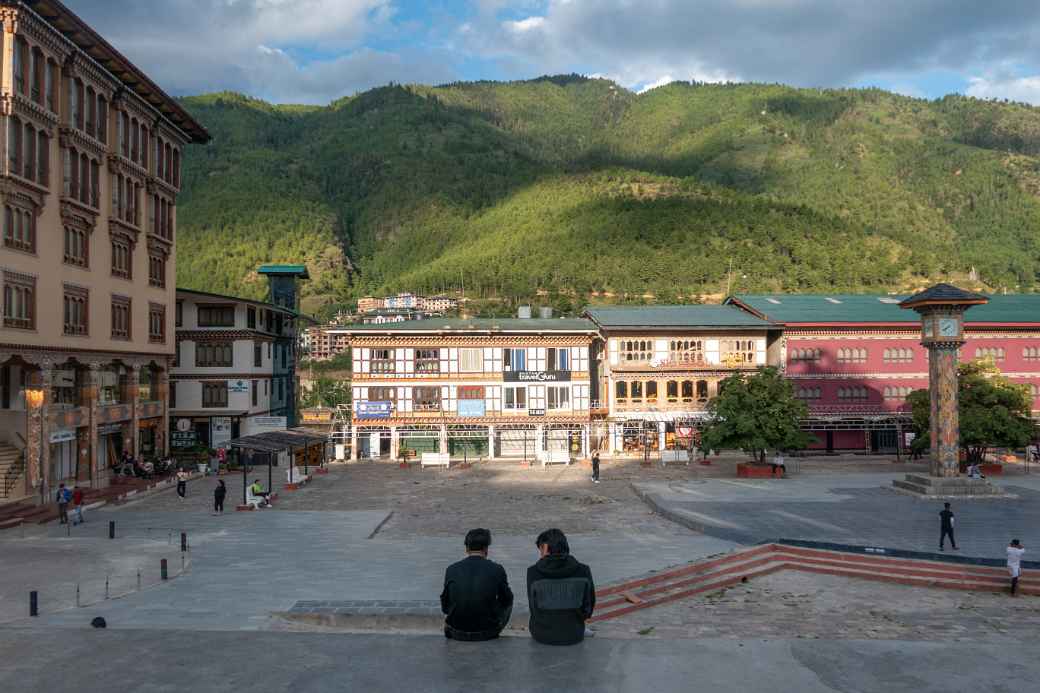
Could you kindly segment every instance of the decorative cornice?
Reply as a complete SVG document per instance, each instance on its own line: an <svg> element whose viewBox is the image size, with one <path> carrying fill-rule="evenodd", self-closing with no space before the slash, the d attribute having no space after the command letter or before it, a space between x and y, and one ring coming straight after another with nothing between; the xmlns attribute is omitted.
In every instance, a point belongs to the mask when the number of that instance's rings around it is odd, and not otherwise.
<svg viewBox="0 0 1040 693"><path fill-rule="evenodd" d="M449 347L507 347L530 346L570 346L587 347L592 341L591 335L586 338L571 336L537 336L531 335L503 336L447 336L431 335L427 337L401 334L397 336L392 335L382 335L347 337L348 342L351 346L396 348ZM372 325L370 329L379 329L378 325Z"/></svg>
<svg viewBox="0 0 1040 693"><path fill-rule="evenodd" d="M92 232L96 229L98 212L81 204L77 201L63 197L60 206L60 214L63 224Z"/></svg>
<svg viewBox="0 0 1040 693"><path fill-rule="evenodd" d="M68 55L62 64L63 76L74 78L78 77L89 81L93 87L111 103L117 90L121 88L121 84L119 80L99 66L90 58L77 49Z"/></svg>
<svg viewBox="0 0 1040 693"><path fill-rule="evenodd" d="M119 360L127 365L139 366L146 365L154 361L161 366L172 358L172 354L149 352L132 352L109 350L70 348L65 346L59 347L0 343L0 363L17 356L38 365L49 364L48 368L63 363L71 357L85 366L100 367Z"/></svg>
<svg viewBox="0 0 1040 693"><path fill-rule="evenodd" d="M61 147L65 149L71 148L75 148L80 151L84 151L97 159L99 163L103 163L108 155L108 150L106 145L76 128L65 126L59 128L59 142Z"/></svg>
<svg viewBox="0 0 1040 693"><path fill-rule="evenodd" d="M195 341L202 342L247 340L263 342L273 342L278 341L276 336L254 331L230 329L226 330L187 330L176 328L176 341Z"/></svg>
<svg viewBox="0 0 1040 693"><path fill-rule="evenodd" d="M49 193L48 189L20 177L9 174L3 174L0 178L0 193L6 202L13 204L26 210L34 212L37 216L42 213L46 197Z"/></svg>
<svg viewBox="0 0 1040 693"><path fill-rule="evenodd" d="M49 136L53 137L55 128L59 122L59 116L51 112L43 106L20 94L5 93L0 95L0 114L9 115L13 114L33 122L37 128L45 131Z"/></svg>
<svg viewBox="0 0 1040 693"><path fill-rule="evenodd" d="M50 57L56 58L59 64L65 61L74 49L67 40L48 23L34 13L24 8L16 8L10 7L0 10L0 18L4 23L5 30L11 33L20 33L51 53Z"/></svg>
<svg viewBox="0 0 1040 693"><path fill-rule="evenodd" d="M121 237L127 240L132 246L136 246L141 231L135 227L115 218L109 217L109 232L111 236Z"/></svg>
<svg viewBox="0 0 1040 693"><path fill-rule="evenodd" d="M108 163L110 172L119 173L137 178L142 185L146 184L148 173L145 168L118 153L108 152Z"/></svg>

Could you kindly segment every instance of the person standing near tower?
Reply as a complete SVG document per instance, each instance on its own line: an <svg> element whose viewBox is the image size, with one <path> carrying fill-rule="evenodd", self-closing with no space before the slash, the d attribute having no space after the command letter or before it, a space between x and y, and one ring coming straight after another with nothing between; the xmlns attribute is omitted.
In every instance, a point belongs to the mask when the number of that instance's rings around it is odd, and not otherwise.
<svg viewBox="0 0 1040 693"><path fill-rule="evenodd" d="M1011 596L1017 596L1017 588L1021 570L1021 560L1025 550L1018 539L1013 539L1007 548L1007 565L1011 581Z"/></svg>
<svg viewBox="0 0 1040 693"><path fill-rule="evenodd" d="M957 550L954 534L954 514L951 510L951 503L945 502L943 511L940 512L941 524L940 551L944 551L944 541L948 535L953 550Z"/></svg>

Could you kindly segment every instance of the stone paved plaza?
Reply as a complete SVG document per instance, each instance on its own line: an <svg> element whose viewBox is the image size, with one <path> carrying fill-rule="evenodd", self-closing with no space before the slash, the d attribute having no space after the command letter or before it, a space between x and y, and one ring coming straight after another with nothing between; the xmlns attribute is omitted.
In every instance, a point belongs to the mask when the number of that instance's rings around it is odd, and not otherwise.
<svg viewBox="0 0 1040 693"><path fill-rule="evenodd" d="M104 686L136 690L239 690L252 685L246 672L263 671L264 690L422 689L583 690L688 690L691 682L710 683L713 690L746 690L782 681L789 690L975 690L989 679L1011 691L1040 670L1030 650L1040 628L1040 601L944 591L783 572L744 584L595 624L597 637L576 648L557 650L532 644L521 628L490 644L448 643L404 628L393 635L311 626L283 618L295 605L340 603L375 613L389 603L433 613L445 566L462 555L462 535L475 525L493 530L492 557L505 565L523 614L525 569L536 557L533 536L549 525L566 530L575 556L590 564L598 584L616 582L772 538L808 539L935 550L938 504L897 494L885 487L913 466L856 459L843 471L836 460L806 461L789 480L737 480L725 460L712 466L642 467L636 462L607 462L601 484L591 484L587 467L529 467L497 463L462 469L423 471L370 463L336 467L299 491L286 492L275 474L280 497L273 510L211 514L213 478L193 480L183 501L170 491L88 513L88 524L70 529L53 524L0 534L0 652L0 683L33 680L32 690L52 690L55 675L29 665L34 661L107 673ZM1035 546L1040 476L1017 474L1001 480L1017 497L956 504L961 554L998 556L1011 531ZM913 651L929 656L927 663L897 671L882 663ZM65 653L41 659L23 655L26 640ZM42 616L26 618L27 592L40 590ZM958 651L978 653L979 667L955 667ZM227 476L230 509L241 490L241 476ZM160 558L166 558L174 578L164 584L157 578ZM383 663L394 656L404 677L387 678ZM106 617L108 630L95 633L87 625L97 614ZM183 531L190 541L182 575L179 536ZM82 585L90 606L75 608L76 584ZM113 600L99 591L105 577L111 577ZM551 686L538 677L544 666L554 672ZM116 540L107 539L108 521L116 521ZM133 582L139 569L144 577L139 592ZM459 669L467 661L480 672ZM665 508L671 521L651 508Z"/></svg>

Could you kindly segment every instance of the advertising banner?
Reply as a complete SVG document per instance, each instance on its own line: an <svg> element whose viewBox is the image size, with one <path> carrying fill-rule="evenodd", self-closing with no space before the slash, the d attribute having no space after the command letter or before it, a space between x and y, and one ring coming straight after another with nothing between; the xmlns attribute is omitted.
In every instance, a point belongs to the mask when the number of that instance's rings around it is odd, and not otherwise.
<svg viewBox="0 0 1040 693"><path fill-rule="evenodd" d="M392 403L389 401L360 401L355 403L355 413L358 419L383 419L390 418L392 410Z"/></svg>
<svg viewBox="0 0 1040 693"><path fill-rule="evenodd" d="M483 399L476 400L460 399L458 402L458 415L461 417L480 417L485 416L486 407Z"/></svg>
<svg viewBox="0 0 1040 693"><path fill-rule="evenodd" d="M572 379L570 371L507 371L503 373L503 380L506 382L532 382L536 383L549 382L568 382Z"/></svg>

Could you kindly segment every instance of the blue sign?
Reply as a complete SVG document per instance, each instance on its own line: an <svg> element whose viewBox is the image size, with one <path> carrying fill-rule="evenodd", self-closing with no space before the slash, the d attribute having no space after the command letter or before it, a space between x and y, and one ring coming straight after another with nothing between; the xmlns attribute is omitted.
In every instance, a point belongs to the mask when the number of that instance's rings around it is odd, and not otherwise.
<svg viewBox="0 0 1040 693"><path fill-rule="evenodd" d="M355 407L356 417L360 419L381 419L390 418L392 411L392 403L389 401L357 401Z"/></svg>
<svg viewBox="0 0 1040 693"><path fill-rule="evenodd" d="M480 417L485 416L485 401L482 399L460 399L458 402L458 415L461 417Z"/></svg>

